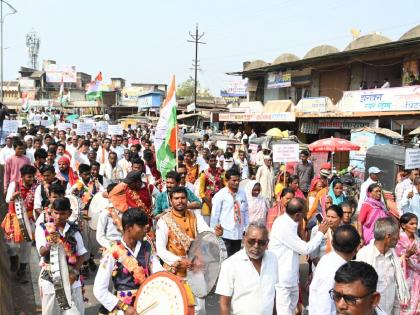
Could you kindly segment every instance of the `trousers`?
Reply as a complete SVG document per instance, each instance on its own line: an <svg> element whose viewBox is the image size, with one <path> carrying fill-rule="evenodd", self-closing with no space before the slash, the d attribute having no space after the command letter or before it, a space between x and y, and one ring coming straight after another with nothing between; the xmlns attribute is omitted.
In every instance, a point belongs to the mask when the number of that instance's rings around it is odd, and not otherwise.
<svg viewBox="0 0 420 315"><path fill-rule="evenodd" d="M19 258L19 263L26 264L30 263L29 262L30 255L31 251L32 242L23 242L19 243L9 242L7 244L8 248L8 252L9 256L16 256L16 254Z"/></svg>
<svg viewBox="0 0 420 315"><path fill-rule="evenodd" d="M51 294L42 294L42 315L84 315L85 309L82 292L82 287L78 287L71 290L71 297L72 295L71 308L65 311L61 310L59 306L56 298L55 293Z"/></svg>
<svg viewBox="0 0 420 315"><path fill-rule="evenodd" d="M237 252L241 249L241 244L242 240L232 240L230 239L222 238L225 244L228 256L229 257L236 253Z"/></svg>
<svg viewBox="0 0 420 315"><path fill-rule="evenodd" d="M289 287L285 287L275 286L276 296L276 306L277 314L288 315L295 315L295 311L298 303L299 297L299 287L297 286Z"/></svg>

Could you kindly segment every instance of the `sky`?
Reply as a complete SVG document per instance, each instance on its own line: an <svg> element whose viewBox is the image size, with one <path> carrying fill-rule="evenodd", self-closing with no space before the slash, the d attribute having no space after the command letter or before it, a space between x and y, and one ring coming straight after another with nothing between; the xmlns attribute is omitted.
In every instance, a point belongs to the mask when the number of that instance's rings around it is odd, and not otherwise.
<svg viewBox="0 0 420 315"><path fill-rule="evenodd" d="M194 44L186 42L190 39L189 32L194 33L197 22L200 33L204 32L202 39L206 44L199 46L200 71L198 77L202 87L207 88L216 96L236 77L226 76L226 72L241 71L243 61L261 59L270 63L279 55L286 52L293 53L301 58L313 47L322 44L330 44L342 51L352 39L350 30L354 28L360 30L363 36L377 31L395 41L412 27L420 24L420 0L389 1L385 0L317 0L223 0L155 0L151 1L137 0L7 0L19 12L4 19L4 80L17 79L20 66L30 66L24 35L35 30L41 38L39 57L39 67L44 59L51 59L62 65L75 65L77 71L85 72L94 76L101 70L106 84L111 77L123 77L130 83L168 83L174 73L178 84L193 75Z"/></svg>

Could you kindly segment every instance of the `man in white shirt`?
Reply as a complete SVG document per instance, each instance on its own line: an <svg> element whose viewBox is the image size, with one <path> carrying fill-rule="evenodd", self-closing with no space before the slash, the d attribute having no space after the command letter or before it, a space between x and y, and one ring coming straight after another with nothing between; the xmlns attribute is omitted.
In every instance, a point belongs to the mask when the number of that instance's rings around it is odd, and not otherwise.
<svg viewBox="0 0 420 315"><path fill-rule="evenodd" d="M360 195L357 208L356 213L359 213L362 205L365 201L367 198L367 190L370 185L379 182L379 175L380 175L382 171L378 168L373 166L368 169L369 177L366 181L361 184L360 191Z"/></svg>
<svg viewBox="0 0 420 315"><path fill-rule="evenodd" d="M382 84L381 88L390 88L391 86L390 87L390 83L387 77L386 79L385 77L383 85Z"/></svg>
<svg viewBox="0 0 420 315"><path fill-rule="evenodd" d="M210 226L215 227L220 223L224 231L222 237L227 249L228 256L230 257L241 249L241 244L243 233L249 222L248 205L245 193L241 190L239 190L240 174L236 169L231 169L224 174L228 185L215 194L212 200L212 209L210 221Z"/></svg>
<svg viewBox="0 0 420 315"><path fill-rule="evenodd" d="M39 284L41 293L42 313L44 315L84 314L85 309L82 292L82 285L79 278L79 273L87 251L84 246L81 234L76 226L67 222L67 220L70 216L71 212L71 207L69 199L65 198L57 198L52 205L53 210L52 215L54 222L42 224L36 226L35 235L36 247L41 258L41 275L39 279ZM69 279L71 284L71 301L70 303L71 309L64 311L60 309L55 293L50 270L50 251L53 244L60 242L65 242L66 254L70 256L67 261L69 266Z"/></svg>
<svg viewBox="0 0 420 315"><path fill-rule="evenodd" d="M152 252L152 246L148 241L144 240L148 225L148 217L145 212L136 208L130 208L123 214L122 219L123 236L121 240L112 245L108 250L101 261L100 267L95 278L93 292L98 301L105 307L108 312L116 312L121 311L125 314L136 314L134 307L135 293L138 289L142 281L153 273L163 270L157 258ZM115 289L117 291L116 295L109 291L109 287L111 278ZM119 299L119 297L128 297L127 292L131 292L131 302L124 298L124 302ZM139 265L143 273L139 274L134 272ZM123 260L117 259L124 255L129 255Z"/></svg>
<svg viewBox="0 0 420 315"><path fill-rule="evenodd" d="M106 189L108 185L112 183L118 183L123 179L125 178L124 173L121 167L117 165L117 153L113 152L109 153L108 161L100 167L100 175L103 175L103 185Z"/></svg>
<svg viewBox="0 0 420 315"><path fill-rule="evenodd" d="M253 139L258 137L255 131L255 129L251 129L251 133L249 137L248 138L249 141Z"/></svg>
<svg viewBox="0 0 420 315"><path fill-rule="evenodd" d="M119 160L117 163L117 164L123 171L124 176L125 178L130 171L131 171L132 165L131 160L132 154L130 150L129 149L125 149L124 151L124 155L123 159Z"/></svg>
<svg viewBox="0 0 420 315"><path fill-rule="evenodd" d="M248 159L247 161L246 156L246 155L245 151L240 150L238 153L238 159L235 160L235 164L238 165L241 173L241 180L248 179L249 175Z"/></svg>
<svg viewBox="0 0 420 315"><path fill-rule="evenodd" d="M298 285L299 279L299 255L308 255L319 247L328 229L328 224L325 219L319 226L319 231L308 243L299 238L297 231L299 222L301 222L306 215L306 208L302 200L293 197L286 207L286 213L276 218L273 225L270 236L269 250L273 252L276 256L278 261L279 281L276 287L276 306L277 314L294 315L298 303L299 291Z"/></svg>
<svg viewBox="0 0 420 315"><path fill-rule="evenodd" d="M414 180L420 176L420 173L418 169L414 169L410 171L409 177L405 179L401 182L396 185L395 190L396 203L399 211L401 211L401 201L404 195L408 194L408 192L414 192Z"/></svg>
<svg viewBox="0 0 420 315"><path fill-rule="evenodd" d="M401 266L401 262L394 249L399 239L399 225L395 219L391 217L377 219L374 228L374 233L375 239L361 249L357 255L357 260L365 262L373 266L379 277L377 290L381 295L381 299L379 305L384 312L389 315L400 315L400 303L399 298L405 299L409 294L403 271Z"/></svg>
<svg viewBox="0 0 420 315"><path fill-rule="evenodd" d="M220 295L220 315L240 314L243 315L272 315L274 310L275 288L278 273L276 256L273 253L266 251L268 242L268 231L263 223L251 222L249 225L245 234L244 244L244 248L223 262L219 276L215 293Z"/></svg>
<svg viewBox="0 0 420 315"><path fill-rule="evenodd" d="M10 156L14 155L15 151L13 148L13 138L9 136L6 139L6 143L5 147L1 148L0 151L0 165L4 166L6 161Z"/></svg>
<svg viewBox="0 0 420 315"><path fill-rule="evenodd" d="M402 199L400 203L400 207L402 214L407 212L414 213L419 219L420 215L420 178L415 178L414 181L414 190L412 191L406 191L404 194Z"/></svg>
<svg viewBox="0 0 420 315"><path fill-rule="evenodd" d="M274 194L274 171L272 163L272 159L271 155L268 155L264 156L264 165L260 166L257 171L255 179L260 183L261 187L261 195L266 198L269 203L270 204L271 204Z"/></svg>
<svg viewBox="0 0 420 315"><path fill-rule="evenodd" d="M336 229L333 235L332 246L334 250L323 256L319 262L315 271L309 290L309 314L314 315L336 315L336 309L333 301L330 297L329 292L334 286L334 278L335 272L340 266L353 259L360 244L360 236L357 231L356 228L350 225L342 225Z"/></svg>
<svg viewBox="0 0 420 315"><path fill-rule="evenodd" d="M118 158L117 160L123 159L124 149L121 145L122 143L122 137L118 136L112 136L110 149L111 151L116 153Z"/></svg>
<svg viewBox="0 0 420 315"><path fill-rule="evenodd" d="M340 267L335 273L334 279L335 283L334 288L329 291L330 295L335 304L337 310L337 314L356 315L388 315L378 307L381 296L379 292L377 292L378 275L372 266L363 262L353 261L349 261Z"/></svg>

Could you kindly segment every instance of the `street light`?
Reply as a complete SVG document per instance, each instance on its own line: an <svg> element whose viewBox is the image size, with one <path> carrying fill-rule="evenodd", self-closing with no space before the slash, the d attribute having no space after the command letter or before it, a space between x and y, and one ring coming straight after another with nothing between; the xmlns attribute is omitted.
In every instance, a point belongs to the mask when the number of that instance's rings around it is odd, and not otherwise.
<svg viewBox="0 0 420 315"><path fill-rule="evenodd" d="M3 53L4 49L3 40L3 26L5 18L9 15L16 14L17 10L10 4L4 0L0 0L0 46L1 44L0 53L0 65L1 69L0 76L0 101L3 102L3 72L4 74L3 67ZM12 11L3 16L3 3L5 3Z"/></svg>

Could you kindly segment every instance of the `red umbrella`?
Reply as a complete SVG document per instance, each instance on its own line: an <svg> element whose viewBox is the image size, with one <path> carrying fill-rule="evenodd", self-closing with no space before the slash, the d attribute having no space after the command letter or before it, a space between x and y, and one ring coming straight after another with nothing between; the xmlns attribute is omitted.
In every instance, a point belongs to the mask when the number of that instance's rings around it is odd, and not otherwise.
<svg viewBox="0 0 420 315"><path fill-rule="evenodd" d="M352 151L356 151L360 149L360 146L356 145L349 141L344 139L331 137L331 138L322 139L314 142L313 143L308 145L309 150L313 152L331 152Z"/></svg>

